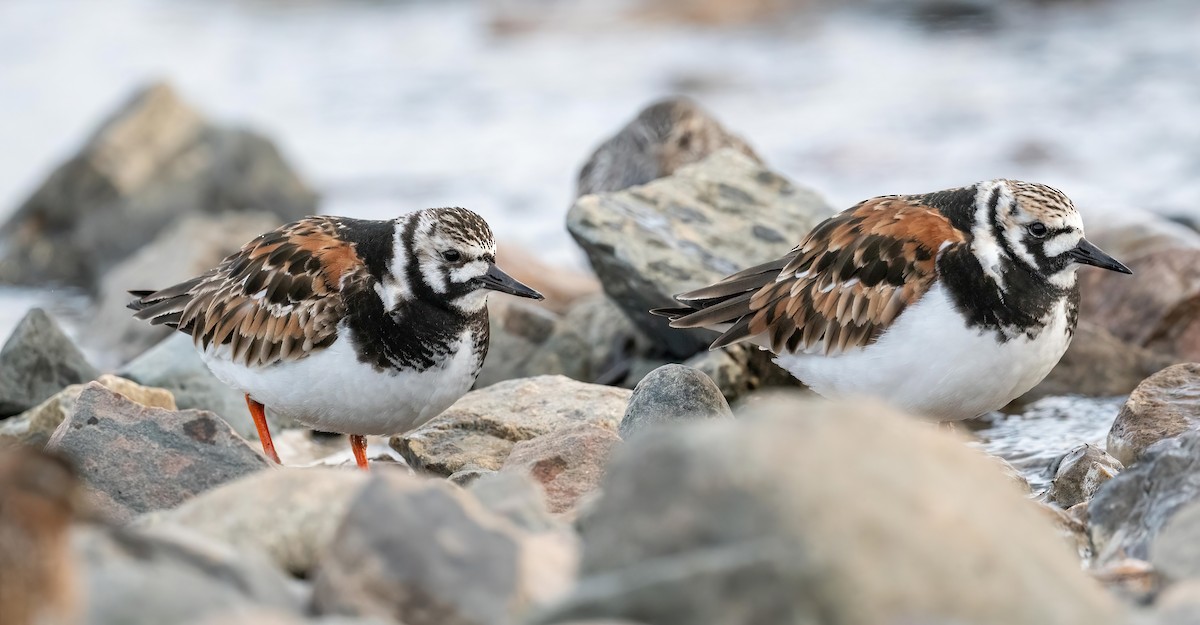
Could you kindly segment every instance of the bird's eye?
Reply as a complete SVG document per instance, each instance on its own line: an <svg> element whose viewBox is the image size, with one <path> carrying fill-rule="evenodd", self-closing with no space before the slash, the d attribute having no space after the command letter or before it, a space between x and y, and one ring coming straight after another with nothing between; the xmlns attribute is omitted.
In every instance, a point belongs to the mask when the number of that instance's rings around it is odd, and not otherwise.
<svg viewBox="0 0 1200 625"><path fill-rule="evenodd" d="M1042 222L1034 222L1028 225L1028 230L1035 238L1042 238L1048 233L1048 229Z"/></svg>
<svg viewBox="0 0 1200 625"><path fill-rule="evenodd" d="M443 259L448 262L458 262L461 258L461 253L456 250L445 250L442 254Z"/></svg>

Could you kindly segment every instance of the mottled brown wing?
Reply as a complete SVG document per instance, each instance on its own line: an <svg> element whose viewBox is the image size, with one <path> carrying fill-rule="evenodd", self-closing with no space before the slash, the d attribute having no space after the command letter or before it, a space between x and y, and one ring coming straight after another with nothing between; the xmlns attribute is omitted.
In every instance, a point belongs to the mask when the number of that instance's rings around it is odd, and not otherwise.
<svg viewBox="0 0 1200 625"><path fill-rule="evenodd" d="M228 344L233 361L252 366L264 366L283 361L298 360L333 343L345 304L342 287L367 273L353 246L337 237L337 218L310 217L256 237L212 270L193 279L153 293L133 293L142 296L130 303L138 318L178 329L191 336L201 350Z"/></svg>
<svg viewBox="0 0 1200 625"><path fill-rule="evenodd" d="M720 327L725 333L713 344L714 348L754 337L777 353L792 352L835 354L872 343L907 306L917 301L931 286L936 277L936 257L944 246L961 244L967 239L940 212L909 197L889 196L868 200L818 225L796 249L779 261L744 271L712 286L679 296L680 301L698 309L683 316L669 310L673 327Z"/></svg>

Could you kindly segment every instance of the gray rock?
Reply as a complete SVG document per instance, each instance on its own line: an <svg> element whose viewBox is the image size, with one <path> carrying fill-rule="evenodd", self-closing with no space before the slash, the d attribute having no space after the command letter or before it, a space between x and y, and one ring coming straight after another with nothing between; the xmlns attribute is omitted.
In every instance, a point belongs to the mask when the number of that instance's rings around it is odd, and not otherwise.
<svg viewBox="0 0 1200 625"><path fill-rule="evenodd" d="M1124 468L1122 463L1098 447L1088 444L1084 444L1070 450L1049 469L1054 476L1046 495L1047 501L1065 509L1090 500L1100 486L1117 475Z"/></svg>
<svg viewBox="0 0 1200 625"><path fill-rule="evenodd" d="M755 162L762 162L743 139L730 133L706 111L687 98L673 97L655 102L645 108L629 123L595 150L581 169L578 179L576 196L618 191L671 175L681 167L703 160L720 149L729 148L739 152Z"/></svg>
<svg viewBox="0 0 1200 625"><path fill-rule="evenodd" d="M136 319L127 307L132 297L128 290L155 290L165 288L199 275L215 266L255 237L280 225L279 216L264 212L212 215L206 214L184 215L144 246L111 268L100 281L95 315L91 317L88 331L84 333L88 344L100 352L114 356L121 363L138 355L177 331L165 326L153 326L145 321Z"/></svg>
<svg viewBox="0 0 1200 625"><path fill-rule="evenodd" d="M780 386L801 388L802 384L785 370L774 363L772 353L746 343L740 343L713 350L701 351L683 363L701 372L710 378L717 386L725 398L731 402L755 390Z"/></svg>
<svg viewBox="0 0 1200 625"><path fill-rule="evenodd" d="M673 295L711 283L741 269L774 259L786 253L820 222L834 213L832 208L813 191L796 186L742 154L727 148L696 164L683 167L670 177L621 191L580 197L568 212L567 229L586 252L607 293L642 331L673 356L685 358L706 347L713 337L712 332L670 330L665 319L651 315L649 309L676 305Z"/></svg>
<svg viewBox="0 0 1200 625"><path fill-rule="evenodd" d="M123 528L102 529L82 526L76 530L75 549L85 574L83 593L86 598L86 614L80 625L158 625L193 622L214 614L253 609L272 609L297 616L303 609L299 598L290 589L286 577L262 557L252 552L237 552L231 548L177 528L163 528L149 532Z"/></svg>
<svg viewBox="0 0 1200 625"><path fill-rule="evenodd" d="M1149 552L1149 560L1159 574L1167 581L1178 581L1186 579L1200 579L1200 502L1193 502L1182 507L1169 518L1158 535L1151 540Z"/></svg>
<svg viewBox="0 0 1200 625"><path fill-rule="evenodd" d="M1149 447L1137 463L1129 466L1121 473L1101 486L1088 505L1089 531L1101 565L1127 558L1147 559L1150 543L1172 516L1184 506L1200 498L1200 431L1189 431L1176 437L1163 440Z"/></svg>
<svg viewBox="0 0 1200 625"><path fill-rule="evenodd" d="M63 454L75 463L99 510L118 522L145 512L175 507L199 493L236 478L268 467L268 461L252 448L216 415L202 411L173 411L142 406L94 382L86 386L76 401L75 410L57 429L47 445L47 450Z"/></svg>
<svg viewBox="0 0 1200 625"><path fill-rule="evenodd" d="M397 472L375 475L357 497L318 570L314 583L313 604L319 613L396 619L409 625L476 624L511 624L526 610L561 595L571 582L575 553L572 545L554 534L526 534L505 519L490 512L466 492L442 480L425 480Z"/></svg>
<svg viewBox="0 0 1200 625"><path fill-rule="evenodd" d="M280 568L300 577L308 577L315 567L319 557L330 543L352 500L366 483L368 475L364 472L316 467L307 469L289 468L254 473L204 492L173 509L149 513L138 518L136 524L141 527L175 526L182 527L240 550L251 549L266 554Z"/></svg>
<svg viewBox="0 0 1200 625"><path fill-rule="evenodd" d="M16 416L0 422L0 438L11 438L29 446L44 447L60 424L75 410L75 403L86 385L76 384L65 388L40 404ZM98 384L142 405L173 410L177 408L171 393L163 389L144 386L116 376L105 374L95 380Z"/></svg>
<svg viewBox="0 0 1200 625"><path fill-rule="evenodd" d="M257 432L250 415L243 395L220 381L210 372L194 348L191 338L179 332L174 333L120 369L118 374L141 384L169 390L174 396L178 408L204 410L215 413L232 426L238 434L248 439L257 440ZM268 420L274 430L292 425L291 420L281 420L268 409Z"/></svg>
<svg viewBox="0 0 1200 625"><path fill-rule="evenodd" d="M249 610L239 609L229 613L221 612L201 621L189 621L186 625L396 625L395 621L388 619L362 619L351 617L338 616L306 618L287 613L269 610L255 609Z"/></svg>
<svg viewBox="0 0 1200 625"><path fill-rule="evenodd" d="M556 353L545 348L547 341L559 326L560 317L543 306L520 301L507 301L502 303L489 303L490 344L488 353L475 383L475 388L481 388L506 380L537 375L567 374L569 363L563 362ZM569 377L579 378L578 374Z"/></svg>
<svg viewBox="0 0 1200 625"><path fill-rule="evenodd" d="M549 510L566 518L574 518L576 506L582 498L590 494L598 487L611 453L621 443L621 438L611 429L587 423L582 423L564 427L544 435L515 444L501 469L501 473L514 472L531 476L544 490Z"/></svg>
<svg viewBox="0 0 1200 625"><path fill-rule="evenodd" d="M0 247L6 249L0 263L0 282L39 284L52 281L92 287L106 271L183 216L198 213L217 214L250 210L270 212L285 222L316 212L316 197L294 173L268 139L246 130L215 126L205 121L167 85L155 84L140 90L98 129L78 153L55 170L0 230Z"/></svg>
<svg viewBox="0 0 1200 625"><path fill-rule="evenodd" d="M1077 326L1074 337L1065 354L1046 378L1016 401L1026 403L1046 396L1079 395L1104 397L1128 394L1143 380L1160 370L1179 361L1176 357L1169 356L1122 341L1101 326L1084 321Z"/></svg>
<svg viewBox="0 0 1200 625"><path fill-rule="evenodd" d="M514 471L508 472L493 472L482 476L471 484L468 490L486 507L493 512L507 519L522 530L533 532L559 530L563 528L562 522L554 518L547 509L545 495L539 483L530 474Z"/></svg>
<svg viewBox="0 0 1200 625"><path fill-rule="evenodd" d="M473 467L464 467L447 476L447 480L461 487L466 488L470 487L477 481L482 478L496 474L498 471Z"/></svg>
<svg viewBox="0 0 1200 625"><path fill-rule="evenodd" d="M732 418L732 413L726 400L717 386L709 377L695 369L684 365L668 364L656 369L640 381L632 394L619 427L619 433L623 439L629 440L656 426L702 419Z"/></svg>
<svg viewBox="0 0 1200 625"><path fill-rule="evenodd" d="M1145 625L1195 625L1200 622L1200 579L1191 579L1169 586L1155 601L1153 616L1145 621Z"/></svg>
<svg viewBox="0 0 1200 625"><path fill-rule="evenodd" d="M37 405L69 385L82 383L96 378L99 374L57 324L43 309L33 308L20 321L0 351L0 418L17 414Z"/></svg>
<svg viewBox="0 0 1200 625"><path fill-rule="evenodd" d="M615 431L629 397L628 390L584 383L561 376L541 376L504 382L469 393L440 415L421 426L391 439L391 446L399 452L411 467L446 477L465 468L499 470L515 444L578 423L590 423Z"/></svg>
<svg viewBox="0 0 1200 625"><path fill-rule="evenodd" d="M1147 448L1158 441L1178 435L1185 431L1200 429L1200 363L1185 363L1168 367L1144 380L1131 394L1116 418L1108 435L1107 448L1109 453L1126 465L1137 462Z"/></svg>
<svg viewBox="0 0 1200 625"><path fill-rule="evenodd" d="M953 437L875 403L835 404L778 397L757 402L754 412L735 420L710 420L647 433L622 448L608 470L600 499L584 528L584 576L568 600L536 621L550 624L573 618L628 618L660 625L746 623L838 623L850 625L894 622L900 614L910 622L994 624L1030 623L1093 624L1120 622L1114 603L1089 580L1042 513L984 459Z"/></svg>

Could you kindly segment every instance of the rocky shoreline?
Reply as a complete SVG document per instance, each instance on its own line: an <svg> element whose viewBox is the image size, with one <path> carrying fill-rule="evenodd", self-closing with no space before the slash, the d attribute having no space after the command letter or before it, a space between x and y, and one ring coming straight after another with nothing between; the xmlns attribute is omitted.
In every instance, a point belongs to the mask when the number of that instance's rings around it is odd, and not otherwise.
<svg viewBox="0 0 1200 625"><path fill-rule="evenodd" d="M0 552L0 615L43 612L90 625L189 623L461 624L992 623L1183 624L1200 612L1200 363L1200 234L1156 217L1088 213L1089 239L1129 262L1138 280L1084 272L1081 324L1068 354L1045 381L1000 415L953 428L937 427L872 402L828 403L803 389L759 351L741 345L707 352L708 335L671 330L645 310L669 304L671 295L784 252L836 208L763 164L746 142L687 100L657 102L600 147L581 173L581 192L563 219L596 271L594 276L541 266L527 252L513 250L518 277L549 295L547 306L496 300L491 311L492 347L475 390L428 424L371 441L372 474L357 473L340 443L269 415L286 467L273 467L259 454L243 399L209 375L186 337L127 322L124 290L171 283L203 269L265 229L316 210L316 197L263 136L210 124L163 84L139 92L0 229L0 277L11 283L59 279L91 290L97 307L80 340L121 362L97 366L41 309L29 312L0 351ZM1090 398L1112 414L1106 441L1068 440L1048 458L1017 445L1002 458L981 453L970 440L997 418L1019 433L1052 406L1067 420ZM42 449L69 461L78 478L63 478L61 465L29 451ZM6 560L17 545L36 545L36 557ZM628 140L665 126L652 142ZM137 225L114 235L107 222Z"/></svg>

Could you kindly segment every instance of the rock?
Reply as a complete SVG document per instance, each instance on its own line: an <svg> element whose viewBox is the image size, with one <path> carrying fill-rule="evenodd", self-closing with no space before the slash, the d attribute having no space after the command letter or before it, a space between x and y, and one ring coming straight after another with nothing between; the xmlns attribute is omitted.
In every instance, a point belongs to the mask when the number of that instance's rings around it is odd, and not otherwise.
<svg viewBox="0 0 1200 625"><path fill-rule="evenodd" d="M196 622L189 622L188 625L396 625L391 619L362 619L350 617L338 616L319 618L302 618L291 614L274 611L256 610L240 610L230 613L219 613L211 618Z"/></svg>
<svg viewBox="0 0 1200 625"><path fill-rule="evenodd" d="M703 373L713 381L727 400L732 402L754 390L778 386L802 388L802 384L788 372L773 362L774 354L743 342L713 350L701 351L683 363Z"/></svg>
<svg viewBox="0 0 1200 625"><path fill-rule="evenodd" d="M269 462L214 414L195 410L176 411L147 407L127 399L97 383L88 383L76 401L75 410L57 429L47 445L47 450L63 454L75 463L99 510L118 522L145 512L175 507L199 493L236 478L267 467Z"/></svg>
<svg viewBox="0 0 1200 625"><path fill-rule="evenodd" d="M598 487L611 453L621 440L617 433L607 428L587 423L582 423L564 427L547 434L515 444L501 468L501 473L516 472L532 476L544 490L550 511L571 519L574 515L576 505L580 499Z"/></svg>
<svg viewBox="0 0 1200 625"><path fill-rule="evenodd" d="M1161 580L1150 564L1141 560L1129 558L1119 560L1100 567L1092 569L1088 572L1112 594L1131 604L1147 604L1160 589Z"/></svg>
<svg viewBox="0 0 1200 625"><path fill-rule="evenodd" d="M1087 208L1088 223L1086 224L1088 240L1116 258L1127 259L1137 256L1148 250L1189 249L1200 249L1200 233L1149 211L1128 207L1108 207L1094 205Z"/></svg>
<svg viewBox="0 0 1200 625"><path fill-rule="evenodd" d="M0 351L0 418L17 414L35 406L69 385L86 382L97 377L99 373L49 315L41 308L33 308L20 321Z"/></svg>
<svg viewBox="0 0 1200 625"><path fill-rule="evenodd" d="M166 326L152 326L148 322L136 319L127 307L132 297L128 290L155 290L168 287L201 274L215 266L251 239L280 225L278 216L265 212L251 212L240 214L211 215L207 214L183 215L154 239L110 269L100 281L96 312L85 335L97 351L115 356L119 362L126 362L167 337L178 332Z"/></svg>
<svg viewBox="0 0 1200 625"><path fill-rule="evenodd" d="M1027 494L1031 491L1031 487L1027 478L1014 466L1004 458L981 451L981 453L990 462L1015 486L1023 493Z"/></svg>
<svg viewBox="0 0 1200 625"><path fill-rule="evenodd" d="M1026 403L1043 397L1061 395L1082 395L1102 397L1128 394L1143 380L1165 367L1178 362L1177 358L1124 342L1100 326L1085 321L1078 324L1071 344L1059 362L1045 379L1016 401Z"/></svg>
<svg viewBox="0 0 1200 625"><path fill-rule="evenodd" d="M86 576L83 592L88 599L84 625L162 625L172 623L191 623L211 615L241 610L272 609L294 615L302 613L301 601L290 589L284 575L255 553L241 552L177 528L161 528L151 532L121 528L80 527L76 531L75 548Z"/></svg>
<svg viewBox="0 0 1200 625"><path fill-rule="evenodd" d="M1191 579L1171 586L1161 593L1155 602L1155 611L1153 620L1147 622L1153 625L1194 625L1200 622L1200 579Z"/></svg>
<svg viewBox="0 0 1200 625"><path fill-rule="evenodd" d="M1081 271L1079 275L1081 290L1080 318L1100 324L1117 338L1136 345L1159 349L1182 360L1200 360L1200 341L1189 343L1178 340L1182 333L1190 336L1188 328L1196 311L1200 310L1200 248L1178 248L1165 250L1155 249L1122 259L1133 270L1136 280L1118 280L1114 272L1094 271Z"/></svg>
<svg viewBox="0 0 1200 625"><path fill-rule="evenodd" d="M1200 429L1200 363L1185 363L1166 368L1143 381L1130 395L1113 423L1107 439L1107 451L1124 464L1129 465L1137 461L1149 446L1165 438L1176 436L1185 431Z"/></svg>
<svg viewBox="0 0 1200 625"><path fill-rule="evenodd" d="M683 365L668 364L656 369L640 381L634 390L619 426L619 433L623 439L629 440L652 428L691 420L732 418L732 413L726 400L717 386L710 378L697 370Z"/></svg>
<svg viewBox="0 0 1200 625"><path fill-rule="evenodd" d="M574 381L562 376L540 376L535 378L507 381L469 393L440 415L416 429L392 438L391 444L413 468L445 476L466 468L499 470L515 444L579 423L589 423L615 431L631 392L626 390Z"/></svg>
<svg viewBox="0 0 1200 625"><path fill-rule="evenodd" d="M68 530L78 504L78 479L71 467L61 460L30 448L0 449L0 623L7 625L29 625L77 622L81 601L77 590L77 567L70 551Z"/></svg>
<svg viewBox="0 0 1200 625"><path fill-rule="evenodd" d="M1147 559L1150 543L1172 516L1184 506L1200 498L1200 431L1188 431L1176 437L1163 440L1149 447L1138 461L1100 487L1088 506L1089 530L1100 564L1107 564L1125 558Z"/></svg>
<svg viewBox="0 0 1200 625"><path fill-rule="evenodd" d="M96 131L79 153L57 168L0 229L0 246L6 250L0 262L0 282L42 285L47 282L62 282L92 288L106 271L184 216L197 213L214 214L252 210L269 212L285 222L316 212L316 197L296 175L269 140L249 131L211 125L181 99L168 85L157 83L140 90Z"/></svg>
<svg viewBox="0 0 1200 625"><path fill-rule="evenodd" d="M665 319L651 315L649 309L676 305L674 294L702 287L746 267L772 260L789 251L813 227L834 212L814 191L798 187L737 151L725 149L694 165L685 166L670 177L626 190L578 198L568 213L568 229L587 254L607 293L640 329L671 355L684 359L709 345L715 335L704 330L684 331L669 329Z"/></svg>
<svg viewBox="0 0 1200 625"><path fill-rule="evenodd" d="M875 403L831 403L776 397L756 401L753 411L735 420L709 420L646 433L619 451L603 482L603 494L582 530L584 544L583 577L570 598L535 621L548 624L576 618L627 618L661 625L745 623L892 623L901 615L909 623L1120 623L1115 605L1082 572L1045 517L987 461L956 438Z"/></svg>
<svg viewBox="0 0 1200 625"><path fill-rule="evenodd" d="M447 476L447 480L461 487L466 488L471 486L481 478L496 474L498 471L478 468L465 467Z"/></svg>
<svg viewBox="0 0 1200 625"><path fill-rule="evenodd" d="M1090 500L1102 484L1116 476L1124 468L1122 463L1098 447L1088 444L1083 444L1070 450L1049 469L1054 478L1046 494L1047 501L1065 509Z"/></svg>
<svg viewBox="0 0 1200 625"><path fill-rule="evenodd" d="M497 264L505 269L511 276L541 293L545 298L540 304L544 308L560 314L565 312L580 299L600 293L601 289L599 282L594 275L559 265L552 265L543 261L531 252L519 247L501 243L497 248Z"/></svg>
<svg viewBox="0 0 1200 625"><path fill-rule="evenodd" d="M490 342L489 351L473 387L482 388L506 380L539 375L565 374L569 365L561 360L556 353L545 348L546 343L559 325L560 319L558 315L538 305L519 301L509 301L499 305L489 305Z"/></svg>
<svg viewBox="0 0 1200 625"><path fill-rule="evenodd" d="M169 337L121 368L119 374L138 383L170 390L180 409L195 409L213 412L230 424L242 437L257 441L257 432L249 413L243 394L224 384L210 372L194 348L191 337L175 331ZM273 432L296 424L289 419L282 419L268 408L267 415Z"/></svg>
<svg viewBox="0 0 1200 625"><path fill-rule="evenodd" d="M672 97L653 103L644 109L614 136L603 143L593 152L580 171L576 196L619 191L674 174L681 167L701 161L725 147L740 152L753 162L761 164L761 160L744 140L730 133L711 115L688 98Z"/></svg>
<svg viewBox="0 0 1200 625"><path fill-rule="evenodd" d="M572 580L576 554L572 545L553 534L526 534L505 519L490 512L469 494L442 480L425 480L395 472L373 476L355 500L316 574L312 602L318 613L398 619L407 625L478 624L508 624L531 607L540 605L564 593Z"/></svg>
<svg viewBox="0 0 1200 625"><path fill-rule="evenodd" d="M17 416L0 422L0 437L11 437L31 446L43 447L58 427L74 410L76 401L86 385L75 384L67 387L42 403ZM144 406L175 410L177 406L171 393L163 389L144 386L114 375L103 374L96 381L100 385L128 399Z"/></svg>
<svg viewBox="0 0 1200 625"><path fill-rule="evenodd" d="M470 485L469 490L485 507L522 529L531 532L541 532L563 529L562 523L550 515L542 487L531 474L515 471L494 472L481 476Z"/></svg>
<svg viewBox="0 0 1200 625"><path fill-rule="evenodd" d="M1158 535L1152 538L1149 551L1149 561L1157 572L1167 581L1179 581L1187 579L1200 579L1200 502L1193 502L1183 506L1168 519Z"/></svg>
<svg viewBox="0 0 1200 625"><path fill-rule="evenodd" d="M1090 539L1088 535L1086 524L1075 518L1060 508L1046 504L1037 504L1045 517L1049 519L1057 531L1060 538L1067 547L1070 553L1076 557L1085 565L1090 562L1093 555L1093 551Z"/></svg>
<svg viewBox="0 0 1200 625"><path fill-rule="evenodd" d="M279 567L299 577L307 578L315 567L318 559L330 543L351 502L366 483L368 475L360 471L348 471L330 468L282 468L274 471L260 471L209 490L171 510L153 512L138 518L137 525L141 527L175 526L184 528L240 550L251 549L264 553Z"/></svg>

